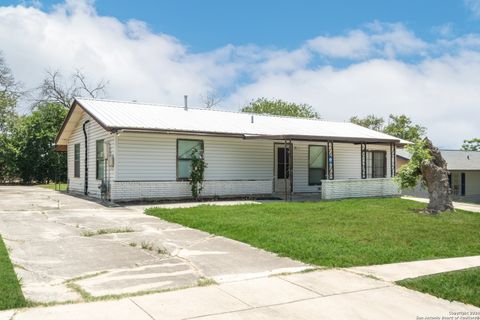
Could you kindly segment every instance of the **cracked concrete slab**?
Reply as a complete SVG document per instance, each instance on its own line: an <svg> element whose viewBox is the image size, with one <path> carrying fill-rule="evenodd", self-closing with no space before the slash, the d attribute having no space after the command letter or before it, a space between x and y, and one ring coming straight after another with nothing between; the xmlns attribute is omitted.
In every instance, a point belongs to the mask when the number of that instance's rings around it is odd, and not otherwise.
<svg viewBox="0 0 480 320"><path fill-rule="evenodd" d="M213 279L218 282L225 282L256 278L264 276L289 272L297 272L311 267L288 258L274 255L240 242L226 238L220 237L211 237L178 252L178 256L189 260L197 266L205 276Z"/></svg>
<svg viewBox="0 0 480 320"><path fill-rule="evenodd" d="M27 299L39 302L56 302L79 301L85 293L95 297L167 290L196 285L201 278L212 278L220 282L252 278L290 271L300 271L310 266L257 249L242 243L171 223L143 214L144 207L107 207L96 202L37 187L0 186L0 234L4 237L17 273L22 279L22 289ZM108 229L107 234L94 234L102 229Z"/></svg>
<svg viewBox="0 0 480 320"><path fill-rule="evenodd" d="M391 285L385 282L359 275L346 271L338 269L330 269L328 270L324 270L320 272L313 272L283 276L279 276L283 279L302 287L313 291L323 296L342 294L350 292L379 288Z"/></svg>
<svg viewBox="0 0 480 320"><path fill-rule="evenodd" d="M220 287L224 292L236 297L245 303L252 307L259 307L285 303L293 301L309 299L319 297L319 295L313 291L302 287L278 277L269 277L265 278L261 278L235 282L222 284Z"/></svg>
<svg viewBox="0 0 480 320"><path fill-rule="evenodd" d="M125 294L132 293L154 291L187 287L195 285L200 277L197 271L187 263L181 259L174 257L159 261L151 265L147 265L135 268L126 268L114 270L110 270L103 274L93 277L74 282L95 297L101 296Z"/></svg>
<svg viewBox="0 0 480 320"><path fill-rule="evenodd" d="M80 320L84 319L93 320L103 320L107 319L124 320L153 320L150 316L138 307L134 302L129 299L122 299L124 300L97 302L83 304L65 305L56 306L48 308L41 308L21 311L14 316L14 320L40 319L43 320L66 320Z"/></svg>
<svg viewBox="0 0 480 320"><path fill-rule="evenodd" d="M173 320L188 319L194 317L199 317L211 314L230 312L241 310L248 309L248 305L237 298L223 291L217 286L193 288L190 289L165 293L131 298L135 303L149 314L155 319L164 319Z"/></svg>

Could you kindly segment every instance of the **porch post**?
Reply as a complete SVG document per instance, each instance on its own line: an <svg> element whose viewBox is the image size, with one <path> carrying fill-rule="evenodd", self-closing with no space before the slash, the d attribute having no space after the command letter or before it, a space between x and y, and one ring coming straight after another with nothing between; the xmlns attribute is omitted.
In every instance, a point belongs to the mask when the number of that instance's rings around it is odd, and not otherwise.
<svg viewBox="0 0 480 320"><path fill-rule="evenodd" d="M328 163L328 180L334 180L334 152L333 141L328 141L327 144L327 149L328 155L327 159Z"/></svg>
<svg viewBox="0 0 480 320"><path fill-rule="evenodd" d="M367 177L367 147L366 143L362 143L361 146L361 179L366 179Z"/></svg>
<svg viewBox="0 0 480 320"><path fill-rule="evenodd" d="M391 170L391 177L395 177L396 173L396 147L395 143L390 143L390 152Z"/></svg>

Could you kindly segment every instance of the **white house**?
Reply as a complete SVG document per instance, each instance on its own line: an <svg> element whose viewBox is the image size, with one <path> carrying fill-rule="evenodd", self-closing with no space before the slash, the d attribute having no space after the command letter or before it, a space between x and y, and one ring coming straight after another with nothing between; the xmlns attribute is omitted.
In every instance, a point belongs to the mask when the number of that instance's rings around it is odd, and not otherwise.
<svg viewBox="0 0 480 320"><path fill-rule="evenodd" d="M68 152L68 174L69 192L104 198L113 201L186 198L191 197L188 180L191 162L190 157L192 147L202 151L207 165L202 197L281 195L312 193L324 199L353 197L398 195L399 191L392 179L395 173L395 149L406 142L397 138L349 123L252 114L149 104L77 98L74 102L56 139L56 148Z"/></svg>

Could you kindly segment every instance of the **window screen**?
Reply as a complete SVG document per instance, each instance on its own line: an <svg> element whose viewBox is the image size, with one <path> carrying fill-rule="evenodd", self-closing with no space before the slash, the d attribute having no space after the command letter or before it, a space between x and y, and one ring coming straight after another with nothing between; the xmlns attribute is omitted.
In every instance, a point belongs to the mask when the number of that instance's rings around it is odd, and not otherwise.
<svg viewBox="0 0 480 320"><path fill-rule="evenodd" d="M96 143L96 180L100 180L104 178L105 169L104 152L104 140L97 140Z"/></svg>
<svg viewBox="0 0 480 320"><path fill-rule="evenodd" d="M178 139L177 142L177 179L186 180L190 178L192 161L192 153L195 150L197 156L203 156L203 140L182 140Z"/></svg>
<svg viewBox="0 0 480 320"><path fill-rule="evenodd" d="M80 177L80 144L75 144L74 147L74 177Z"/></svg>
<svg viewBox="0 0 480 320"><path fill-rule="evenodd" d="M370 178L385 178L386 176L386 152L384 151L369 151L367 154L367 176Z"/></svg>
<svg viewBox="0 0 480 320"><path fill-rule="evenodd" d="M308 170L309 180L309 185L320 185L322 180L326 178L326 146L309 146L309 166Z"/></svg>

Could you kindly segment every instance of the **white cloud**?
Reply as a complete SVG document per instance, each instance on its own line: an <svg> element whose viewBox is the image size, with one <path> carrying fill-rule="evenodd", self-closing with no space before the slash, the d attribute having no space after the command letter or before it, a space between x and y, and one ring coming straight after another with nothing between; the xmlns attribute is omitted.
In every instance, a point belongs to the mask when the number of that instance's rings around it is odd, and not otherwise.
<svg viewBox="0 0 480 320"><path fill-rule="evenodd" d="M144 23L135 20L123 23L114 18L98 16L89 2L69 1L56 7L53 12L47 13L32 7L4 7L0 9L0 42L5 55L17 77L31 87L37 86L43 76L44 70L50 68L59 69L67 73L79 68L95 79L108 79L110 96L121 99L158 100L168 103L182 102L184 92L196 97L212 86L232 83L237 65L234 58L224 58L226 48L202 54L189 54L186 47L176 39L168 35L151 33Z"/></svg>
<svg viewBox="0 0 480 320"><path fill-rule="evenodd" d="M328 57L339 58L362 59L367 57L370 55L373 48L368 35L364 32L359 30L349 31L348 35L342 36L320 36L307 42L308 47L317 52Z"/></svg>
<svg viewBox="0 0 480 320"><path fill-rule="evenodd" d="M322 36L309 40L295 50L229 45L201 53L191 53L186 45L171 35L153 33L143 21L133 20L124 23L115 18L98 15L91 1L68 1L47 13L36 7L19 6L0 7L0 47L16 76L29 87L37 87L46 68L59 69L67 74L80 67L92 82L103 78L109 81L108 93L110 98L182 104L183 94L189 94L192 105L200 103L200 95L210 91L224 92L223 106L232 110L257 97L271 97L312 104L327 119L344 121L353 115L377 114L384 116L402 113L412 116L414 120L428 127L430 136L440 145L446 147L459 147L463 139L480 136L477 120L480 116L480 35L472 34L426 43L401 24L388 24L375 22L340 36ZM339 67L326 62L338 58L351 61ZM409 64L400 59L407 56Z"/></svg>
<svg viewBox="0 0 480 320"><path fill-rule="evenodd" d="M427 48L427 44L416 36L402 25L397 23L395 24L388 24L377 22L367 25L367 30L353 30L349 32L344 36L320 36L307 42L307 46L318 53L333 58L360 59L375 57L382 57L393 58L398 55L402 55L421 54Z"/></svg>
<svg viewBox="0 0 480 320"><path fill-rule="evenodd" d="M450 37L454 35L453 24L453 23L449 22L451 23L447 23L432 27L432 31L442 37L446 38Z"/></svg>
<svg viewBox="0 0 480 320"><path fill-rule="evenodd" d="M464 3L468 9L472 12L475 17L480 17L480 0L464 0Z"/></svg>

